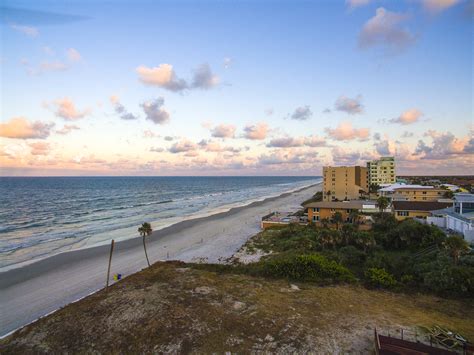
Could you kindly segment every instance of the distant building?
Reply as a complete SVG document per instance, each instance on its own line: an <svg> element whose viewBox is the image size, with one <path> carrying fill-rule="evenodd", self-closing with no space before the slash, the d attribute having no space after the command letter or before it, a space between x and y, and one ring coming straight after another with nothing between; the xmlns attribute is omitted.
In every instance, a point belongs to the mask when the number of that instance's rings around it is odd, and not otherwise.
<svg viewBox="0 0 474 355"><path fill-rule="evenodd" d="M397 220L403 220L409 218L425 218L430 216L432 211L438 210L452 205L452 202L423 201L392 201L392 208L394 215Z"/></svg>
<svg viewBox="0 0 474 355"><path fill-rule="evenodd" d="M368 179L367 168L358 166L350 166L334 167L328 166L323 168L323 178L324 180L323 201L339 201L359 199L363 196L368 193Z"/></svg>
<svg viewBox="0 0 474 355"><path fill-rule="evenodd" d="M414 185L410 185L400 184L396 183L382 188L378 190L379 195L387 198L393 201L437 201L443 199L446 192L444 189L438 188L432 186Z"/></svg>
<svg viewBox="0 0 474 355"><path fill-rule="evenodd" d="M369 181L369 185L393 184L396 182L395 167L395 157L381 157L380 159L367 162L368 175Z"/></svg>
<svg viewBox="0 0 474 355"><path fill-rule="evenodd" d="M344 222L352 222L352 212L356 211L360 213L374 213L379 211L375 201L368 201L354 200L352 201L330 202L329 201L313 202L304 205L305 210L307 210L308 221L317 224L321 223L322 220L326 219L331 220L335 213L337 212L341 213Z"/></svg>
<svg viewBox="0 0 474 355"><path fill-rule="evenodd" d="M469 243L474 244L474 194L464 193L456 193L454 199L455 199L451 207L439 210L432 211L433 221L436 224L440 226L457 232L463 235L464 237Z"/></svg>

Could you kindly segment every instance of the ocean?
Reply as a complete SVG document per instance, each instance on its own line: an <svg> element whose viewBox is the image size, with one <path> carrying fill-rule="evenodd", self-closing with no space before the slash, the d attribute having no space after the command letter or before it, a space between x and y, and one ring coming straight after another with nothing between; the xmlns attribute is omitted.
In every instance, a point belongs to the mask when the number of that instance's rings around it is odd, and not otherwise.
<svg viewBox="0 0 474 355"><path fill-rule="evenodd" d="M154 231L184 220L210 215L305 187L321 181L321 177L0 177L0 272L32 261L70 250L89 247L107 243L112 239L121 240L138 237L137 228L142 222L151 222Z"/></svg>

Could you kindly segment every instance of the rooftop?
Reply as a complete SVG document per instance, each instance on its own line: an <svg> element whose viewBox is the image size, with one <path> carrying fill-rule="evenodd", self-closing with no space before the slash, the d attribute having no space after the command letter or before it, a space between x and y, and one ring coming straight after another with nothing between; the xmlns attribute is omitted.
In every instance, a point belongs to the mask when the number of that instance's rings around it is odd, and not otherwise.
<svg viewBox="0 0 474 355"><path fill-rule="evenodd" d="M442 209L447 207L452 206L452 202L448 202L426 201L394 201L392 202L394 210L413 211L433 211Z"/></svg>
<svg viewBox="0 0 474 355"><path fill-rule="evenodd" d="M369 207L375 208L376 204L376 201L354 200L349 201L330 201L312 202L303 206L306 208L323 208L344 209L361 209L365 207Z"/></svg>
<svg viewBox="0 0 474 355"><path fill-rule="evenodd" d="M411 189L415 190L420 189L433 189L436 187L432 186L416 185L412 185L400 183L396 183L384 187L380 189L379 190L379 191L384 192L392 192L398 189Z"/></svg>
<svg viewBox="0 0 474 355"><path fill-rule="evenodd" d="M456 202L470 202L474 203L474 194L466 193L456 193L454 199L455 197Z"/></svg>

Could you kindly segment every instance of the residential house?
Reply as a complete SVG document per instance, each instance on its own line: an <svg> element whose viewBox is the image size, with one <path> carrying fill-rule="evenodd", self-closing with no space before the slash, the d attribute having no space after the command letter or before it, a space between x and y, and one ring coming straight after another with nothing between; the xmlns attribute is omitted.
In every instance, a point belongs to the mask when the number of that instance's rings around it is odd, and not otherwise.
<svg viewBox="0 0 474 355"><path fill-rule="evenodd" d="M426 218L431 216L431 211L438 210L452 205L452 202L425 201L402 201L396 200L392 202L392 210L396 219L399 220L403 220L409 218Z"/></svg>

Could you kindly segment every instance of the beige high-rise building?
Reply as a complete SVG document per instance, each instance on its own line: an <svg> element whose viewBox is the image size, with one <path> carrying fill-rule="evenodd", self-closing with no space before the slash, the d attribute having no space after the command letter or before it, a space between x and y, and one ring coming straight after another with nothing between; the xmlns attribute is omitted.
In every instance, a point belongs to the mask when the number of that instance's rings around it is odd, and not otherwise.
<svg viewBox="0 0 474 355"><path fill-rule="evenodd" d="M324 188L323 193L323 201L333 201L337 200L341 201L346 200L352 200L359 199L368 192L368 175L367 168L358 166L354 166L348 167L344 166L340 167L323 167Z"/></svg>
<svg viewBox="0 0 474 355"><path fill-rule="evenodd" d="M369 186L373 184L379 185L384 184L393 184L396 182L395 167L395 161L394 157L381 157L380 159L367 162L367 166L369 177Z"/></svg>

